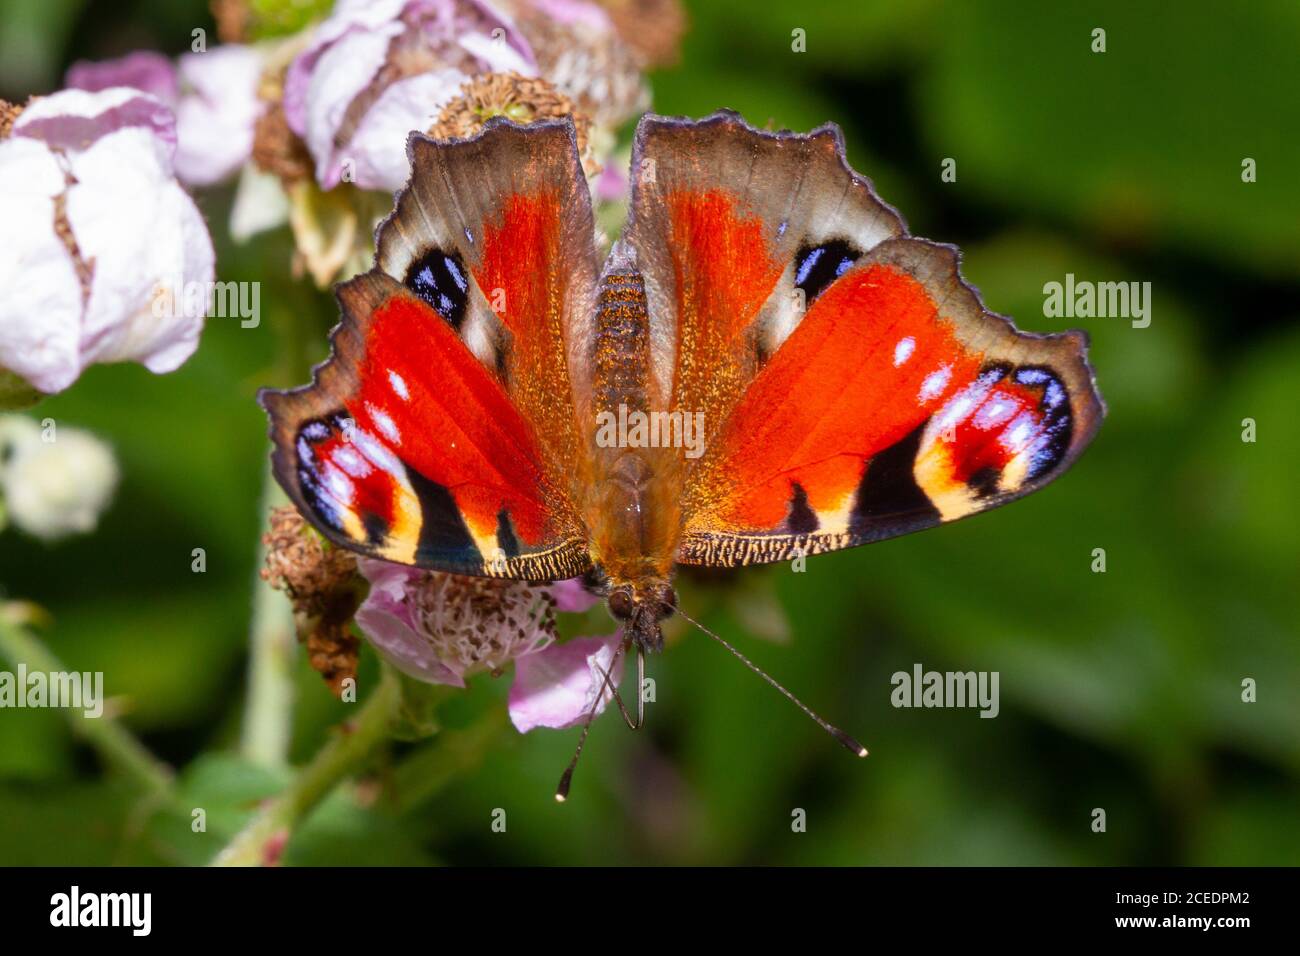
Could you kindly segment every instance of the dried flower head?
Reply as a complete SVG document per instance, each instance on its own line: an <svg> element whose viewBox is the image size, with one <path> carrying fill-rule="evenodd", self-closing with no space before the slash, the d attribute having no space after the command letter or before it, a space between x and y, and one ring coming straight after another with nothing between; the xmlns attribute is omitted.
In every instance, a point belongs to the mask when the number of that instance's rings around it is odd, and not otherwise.
<svg viewBox="0 0 1300 956"><path fill-rule="evenodd" d="M428 130L429 134L440 139L465 138L476 134L490 118L501 115L523 125L539 120L572 117L577 135L578 148L588 175L594 175L600 170L591 154L590 142L591 120L574 108L574 103L551 83L543 79L527 77L513 72L483 74L473 77L463 84L457 96L444 107L435 123Z"/></svg>
<svg viewBox="0 0 1300 956"><path fill-rule="evenodd" d="M310 528L293 506L283 506L271 512L268 532L262 538L266 551L265 566L259 573L271 586L284 591L293 605L296 633L306 647L311 666L322 675L336 695L341 693L343 680L356 675L359 641L350 631L349 623L360 603L360 590L356 559L350 552L332 547Z"/></svg>
<svg viewBox="0 0 1300 956"><path fill-rule="evenodd" d="M352 591L356 580L357 565L355 557L351 552L331 546L312 530L293 506L282 506L271 510L268 531L261 537L266 549L265 565L260 576L273 587L285 591L293 603L296 611L312 616L323 616L338 599L339 592Z"/></svg>
<svg viewBox="0 0 1300 956"><path fill-rule="evenodd" d="M276 102L271 104L256 122L251 156L253 161L259 168L276 176L287 185L294 183L312 176L314 168L312 158L302 139L295 134L287 123L282 104Z"/></svg>
<svg viewBox="0 0 1300 956"><path fill-rule="evenodd" d="M22 112L23 107L0 99L0 140L9 136L14 123Z"/></svg>
<svg viewBox="0 0 1300 956"><path fill-rule="evenodd" d="M614 22L601 7L583 0L516 0L512 7L518 24L533 50L541 74L599 126L616 126L649 106L649 91L642 76L642 58L619 32Z"/></svg>
<svg viewBox="0 0 1300 956"><path fill-rule="evenodd" d="M484 671L499 672L504 665L518 656L540 650L552 643L555 637L555 600L546 588L524 582L482 578L474 578L431 572L406 591L416 628L427 636L437 656L463 677Z"/></svg>

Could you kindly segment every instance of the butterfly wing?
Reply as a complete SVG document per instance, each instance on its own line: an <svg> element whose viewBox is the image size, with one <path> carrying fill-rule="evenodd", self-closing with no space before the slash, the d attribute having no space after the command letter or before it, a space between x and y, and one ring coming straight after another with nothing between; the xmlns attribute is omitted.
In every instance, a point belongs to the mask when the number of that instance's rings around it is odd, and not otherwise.
<svg viewBox="0 0 1300 956"><path fill-rule="evenodd" d="M704 415L704 454L686 466L682 495L683 535L677 559L686 564L731 565L766 562L880 540L987 510L1035 490L1062 473L1092 439L1104 411L1086 360L1086 338L1078 331L1050 337L1019 333L1008 319L990 313L959 275L956 249L907 236L904 224L847 165L838 128L826 126L806 136L759 132L730 112L696 122L647 116L637 132L631 239L644 275L656 339L656 371L675 411Z"/></svg>
<svg viewBox="0 0 1300 956"><path fill-rule="evenodd" d="M338 287L343 319L332 335L333 351L306 388L260 395L271 420L275 476L305 516L333 542L387 560L457 573L548 580L578 575L590 566L585 530L573 504L573 461L578 450L569 371L570 356L581 354L595 273L594 226L571 123L557 122L521 127L495 120L473 139L440 143L414 134L408 146L413 173L392 214L378 229L376 268Z"/></svg>

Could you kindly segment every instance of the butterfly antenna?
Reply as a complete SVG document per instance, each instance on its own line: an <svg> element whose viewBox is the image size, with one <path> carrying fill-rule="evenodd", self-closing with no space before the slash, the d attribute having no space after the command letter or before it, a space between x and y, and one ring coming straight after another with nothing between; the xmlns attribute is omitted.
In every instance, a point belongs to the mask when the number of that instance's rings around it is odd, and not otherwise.
<svg viewBox="0 0 1300 956"><path fill-rule="evenodd" d="M597 714L603 693L607 689L613 696L625 721L632 730L640 729L644 722L643 713L639 711L637 723L633 724L631 718L616 689L612 684L611 673L621 662L627 646L625 641L611 662L610 670L606 671L597 664L597 668L601 671L604 686L594 701L584 720L582 731L574 754L562 775L555 794L556 802L566 802L571 785L573 775L587 739L592 724Z"/></svg>
<svg viewBox="0 0 1300 956"><path fill-rule="evenodd" d="M859 757L868 757L868 750L850 735L826 721L752 661L738 649L722 637L692 618L678 607L674 609L686 620L725 648L748 668L780 692L847 749Z"/></svg>

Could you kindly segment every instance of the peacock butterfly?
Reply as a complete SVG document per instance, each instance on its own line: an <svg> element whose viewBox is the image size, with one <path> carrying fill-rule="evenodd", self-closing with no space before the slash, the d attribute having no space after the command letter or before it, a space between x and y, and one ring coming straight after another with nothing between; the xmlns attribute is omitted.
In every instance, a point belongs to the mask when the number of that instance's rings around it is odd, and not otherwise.
<svg viewBox="0 0 1300 956"><path fill-rule="evenodd" d="M1029 335L988 310L959 274L957 249L910 236L902 219L847 164L839 128L828 124L806 135L760 131L726 110L699 121L648 115L637 126L628 224L603 264L598 261L591 201L570 120L518 125L498 117L471 139L443 142L413 133L407 145L412 177L377 232L376 267L338 287L342 312L330 356L304 388L260 393L270 418L275 476L306 518L334 543L384 560L449 572L544 581L584 575L624 626L624 652L661 649L660 621L675 611L674 565L734 567L852 547L966 517L1035 491L1064 472L1093 437L1104 414L1081 332ZM817 718L852 750L866 754L856 741Z"/></svg>

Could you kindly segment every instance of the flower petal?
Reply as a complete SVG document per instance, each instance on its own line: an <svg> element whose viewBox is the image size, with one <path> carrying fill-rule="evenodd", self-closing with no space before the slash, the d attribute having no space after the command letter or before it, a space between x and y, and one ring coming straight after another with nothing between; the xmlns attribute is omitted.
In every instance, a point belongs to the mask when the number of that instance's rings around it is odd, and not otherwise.
<svg viewBox="0 0 1300 956"><path fill-rule="evenodd" d="M598 697L597 713L601 712L612 697L601 674L610 669L622 639L621 631L605 637L578 637L517 659L515 678L509 696L509 711L512 722L522 734L538 727L561 729L573 726L583 721ZM612 683L617 687L621 673L612 673Z"/></svg>
<svg viewBox="0 0 1300 956"><path fill-rule="evenodd" d="M618 202L627 199L630 194L630 183L628 177L616 161L611 161L606 163L597 179L595 187L596 198L601 201L610 202Z"/></svg>
<svg viewBox="0 0 1300 956"><path fill-rule="evenodd" d="M109 134L69 160L76 182L67 192L67 216L83 258L94 263L90 294L81 332L82 363L136 360L158 373L174 370L194 352L208 307L214 271L214 251L203 220L193 202L172 177L155 139L141 129L129 128Z"/></svg>
<svg viewBox="0 0 1300 956"><path fill-rule="evenodd" d="M464 680L438 659L431 644L416 632L405 597L407 582L423 573L417 569L384 561L362 557L358 559L358 567L371 584L370 592L355 616L356 623L384 659L408 676L430 683L464 686Z"/></svg>
<svg viewBox="0 0 1300 956"><path fill-rule="evenodd" d="M550 591L556 602L556 610L565 613L583 613L599 602L602 598L593 594L584 586L582 578L577 577L556 582L550 587Z"/></svg>
<svg viewBox="0 0 1300 956"><path fill-rule="evenodd" d="M0 142L0 238L0 337L0 365L19 375L41 392L52 393L66 389L81 373L79 354L80 325L83 308L81 286L70 254L55 230L55 197L65 190L65 176L56 156L45 144L35 139L11 138Z"/></svg>
<svg viewBox="0 0 1300 956"><path fill-rule="evenodd" d="M220 46L208 52L184 54L179 61L180 79L185 90L175 108L178 143L175 164L178 177L187 184L208 185L227 178L243 165L251 153L256 122L264 107L257 93L263 66L261 57L254 48L232 44Z"/></svg>
<svg viewBox="0 0 1300 956"><path fill-rule="evenodd" d="M532 0L532 7L548 15L556 22L570 26L580 24L587 28L609 31L614 29L613 21L602 7L587 0Z"/></svg>
<svg viewBox="0 0 1300 956"><path fill-rule="evenodd" d="M346 177L363 188L396 191L407 179L405 144L410 131L428 129L470 70L515 71L530 76L537 73L536 60L526 38L502 12L480 0L340 0L333 14L317 28L308 47L293 60L285 77L283 103L287 125L304 140L316 163L316 179L323 189L331 189Z"/></svg>
<svg viewBox="0 0 1300 956"><path fill-rule="evenodd" d="M291 127L302 136L317 163L317 179L325 189L332 188L340 180L340 148L337 138L353 100L370 85L385 62L391 38L403 30L399 22L378 30L350 34L322 54L306 88L301 132L288 110L288 94L286 90L286 117ZM398 152L404 152L405 137Z"/></svg>
<svg viewBox="0 0 1300 956"><path fill-rule="evenodd" d="M278 176L260 169L254 164L247 164L241 172L231 208L229 230L232 239L237 243L243 243L253 236L286 224L289 218L290 205L288 197Z"/></svg>
<svg viewBox="0 0 1300 956"><path fill-rule="evenodd" d="M449 69L414 76L391 84L366 113L350 143L338 152L354 162L354 181L361 188L395 192L404 185L409 175L409 163L405 149L407 137L412 130L426 130L435 120L444 105L453 98L467 77L458 70ZM322 185L328 188L340 181L342 155L336 155L334 163L317 175Z"/></svg>
<svg viewBox="0 0 1300 956"><path fill-rule="evenodd" d="M169 104L175 102L178 90L176 72L170 59L161 53L149 50L139 50L120 58L101 61L77 61L67 71L65 81L67 87L91 91L99 91L114 87L131 87L150 94Z"/></svg>
<svg viewBox="0 0 1300 956"><path fill-rule="evenodd" d="M176 144L175 120L171 108L155 97L128 87L116 87L99 92L68 89L32 101L23 111L13 125L11 135L40 139L53 147L78 151L87 149L104 136L125 128L139 127L148 131L163 144L169 171Z"/></svg>
<svg viewBox="0 0 1300 956"><path fill-rule="evenodd" d="M387 53L387 39L401 31L401 25L395 21L403 5L402 0L378 0L372 3L362 2L340 2L331 16L318 27L309 46L292 61L285 75L283 106L287 123L294 132L305 138L309 125L309 113L321 107L319 95L312 92L320 73L341 73L335 79L340 85L331 89L352 88L352 94L345 97L340 93L332 97L342 101L342 108L374 78ZM358 43L342 43L350 51L345 55L337 55L322 67L321 60L344 41L350 39L363 39L368 36L379 36L384 40L376 54L374 44Z"/></svg>
<svg viewBox="0 0 1300 956"><path fill-rule="evenodd" d="M484 63L487 72L514 72L527 77L536 76L538 71L534 60L509 43L476 31L471 31L458 38L459 45Z"/></svg>

